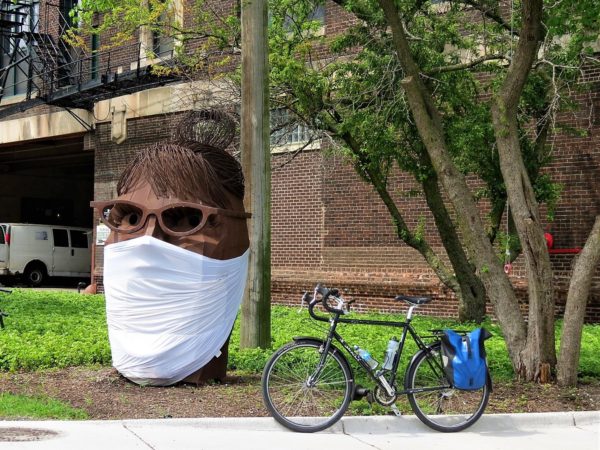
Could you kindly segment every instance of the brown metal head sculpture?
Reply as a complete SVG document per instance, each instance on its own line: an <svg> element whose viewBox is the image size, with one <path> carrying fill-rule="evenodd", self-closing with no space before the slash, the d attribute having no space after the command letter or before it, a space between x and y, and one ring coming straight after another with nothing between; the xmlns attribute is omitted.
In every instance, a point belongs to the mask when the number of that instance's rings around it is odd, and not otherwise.
<svg viewBox="0 0 600 450"><path fill-rule="evenodd" d="M232 260L245 254L249 246L247 223L248 214L243 209L244 181L240 164L234 157L222 148L218 148L211 144L226 145L226 138L217 143L210 127L203 123L205 136L209 143L199 141L202 133L189 134L179 133L177 142L154 144L138 153L123 172L117 186L117 198L112 201L92 203L100 212L103 221L111 230L106 246L148 236L184 250L216 260ZM226 378L226 371L228 343L228 338L220 349L220 356L215 357L202 367L187 375L183 380L197 383L205 380ZM182 122L183 128L198 131L198 127ZM205 115L196 116L200 123L206 119ZM220 128L216 134L222 135L222 125L216 121Z"/></svg>

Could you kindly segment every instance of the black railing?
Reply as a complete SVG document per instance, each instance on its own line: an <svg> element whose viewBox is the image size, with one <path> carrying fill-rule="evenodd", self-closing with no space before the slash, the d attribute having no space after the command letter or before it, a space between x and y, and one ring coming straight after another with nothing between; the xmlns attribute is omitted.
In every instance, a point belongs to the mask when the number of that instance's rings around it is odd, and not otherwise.
<svg viewBox="0 0 600 450"><path fill-rule="evenodd" d="M158 54L136 42L109 49L88 51L70 46L64 38L70 26L70 19L63 14L59 5L46 1L42 19L37 1L24 1L0 0L0 55L2 59L0 69L0 101L5 95L26 94L26 99L37 97L48 103L68 106L71 100L74 106L80 106L91 99L119 95L119 87L130 91L143 89L144 82L150 82L149 66L156 63L163 65L173 63L173 49ZM50 33L50 26L55 27L58 23L58 29ZM6 115L6 111L0 110L0 116Z"/></svg>

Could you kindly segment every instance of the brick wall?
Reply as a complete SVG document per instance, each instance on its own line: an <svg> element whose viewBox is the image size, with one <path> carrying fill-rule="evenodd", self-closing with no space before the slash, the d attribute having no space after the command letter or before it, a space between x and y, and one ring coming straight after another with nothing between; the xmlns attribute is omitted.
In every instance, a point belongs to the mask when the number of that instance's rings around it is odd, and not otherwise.
<svg viewBox="0 0 600 450"><path fill-rule="evenodd" d="M319 152L308 152L295 158L284 167L273 172L273 228L272 232L273 298L275 303L298 304L303 291L311 290L317 281L340 288L348 295L357 299L356 309L374 309L387 312L403 310L405 305L393 303L396 294L432 296L436 300L422 310L427 313L434 312L438 315L453 316L457 313L456 301L451 291L444 287L427 266L422 256L397 239L387 211L371 187L361 181L350 166L340 158L326 157ZM595 201L600 188L598 177L582 180L580 159L559 155L549 170L561 173L561 181L567 194L561 201L555 223L555 245L563 248L569 245L582 246L591 228L594 216L600 213ZM414 229L419 221L424 221L426 234L437 252L445 255L422 197L401 195L417 187L407 174L396 174L391 179L391 191L396 193L396 201L406 217L409 227ZM557 313L563 312L574 255L550 255L555 277ZM587 321L600 321L600 268L597 268L586 316ZM526 311L527 286L523 261L521 257L513 264L512 281ZM598 158L600 152L591 139L578 144L579 154ZM273 166L285 159L286 154L273 157ZM576 199L575 208L570 207L570 198ZM568 216L568 225L560 221Z"/></svg>
<svg viewBox="0 0 600 450"><path fill-rule="evenodd" d="M455 297L438 280L420 255L397 239L388 212L372 188L359 179L350 165L340 156L326 156L319 152L307 152L289 161L281 170L276 167L289 159L288 155L276 155L273 159L273 298L276 303L297 304L303 291L311 289L317 281L338 287L357 300L357 309L401 310L405 307L391 301L396 294L433 296L435 300L422 311L451 316L457 313ZM556 210L556 220L550 224L556 248L583 247L596 215L600 213L600 147L598 127L590 127L586 136L558 134L553 141L555 158L547 170L563 187L563 194ZM430 214L415 182L410 175L395 172L390 178L390 189L410 228L414 229L422 222L427 237L436 251L445 257ZM555 277L555 286L558 315L563 312L570 277L575 256L570 254L550 255ZM527 285L523 260L519 258L513 265L511 277L524 311L526 311ZM600 267L595 274L586 320L600 321ZM574 117L596 120L593 112L584 104ZM297 216L305 216L304 227L297 224ZM572 117L565 117L574 126L583 127ZM587 98L597 102L597 92Z"/></svg>

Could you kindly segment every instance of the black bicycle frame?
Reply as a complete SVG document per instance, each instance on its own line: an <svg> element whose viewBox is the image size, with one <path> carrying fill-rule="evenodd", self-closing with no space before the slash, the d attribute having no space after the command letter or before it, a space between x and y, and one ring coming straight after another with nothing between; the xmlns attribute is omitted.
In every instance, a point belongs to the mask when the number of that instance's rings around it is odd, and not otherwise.
<svg viewBox="0 0 600 450"><path fill-rule="evenodd" d="M420 350L428 351L428 347L416 332L410 323L410 318L403 322L362 319L356 319L342 318L343 311L335 310L332 311L332 317L320 316L314 312L314 307L317 302L311 302L309 305L309 313L312 318L318 321L329 322L330 325L325 344L317 370L310 376L309 383L315 382L318 378L325 364L325 361L332 343L334 339L339 342L342 346L367 372L376 383L385 389L377 375L378 371L374 371L354 350L343 338L336 330L338 323L344 323L356 325L369 325L384 326L402 328L402 333L398 349L394 357L392 369L389 370L390 378L385 378L389 386L394 386L397 376L397 372L408 333L409 333ZM395 395L403 395L409 393L414 393L440 389L450 385L433 388L424 388L400 391L395 393ZM432 366L431 362L428 360L430 367L437 373L441 368Z"/></svg>

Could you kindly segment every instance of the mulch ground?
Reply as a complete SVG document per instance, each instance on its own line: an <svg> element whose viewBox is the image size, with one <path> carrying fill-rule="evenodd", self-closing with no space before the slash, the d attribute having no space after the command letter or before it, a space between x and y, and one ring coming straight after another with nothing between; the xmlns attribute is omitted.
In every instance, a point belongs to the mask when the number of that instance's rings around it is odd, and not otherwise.
<svg viewBox="0 0 600 450"><path fill-rule="evenodd" d="M113 419L207 417L256 417L269 415L262 403L260 380L258 376L237 376L233 373L225 383L200 386L184 385L169 387L140 387L128 381L111 368L71 368L67 369L30 373L0 373L0 391L31 396L47 396L59 399L75 407L86 411L90 419ZM508 383L495 383L493 393L485 413L545 412L585 410L600 410L600 382L582 384L576 388L561 388L554 384L542 385L512 382Z"/></svg>

